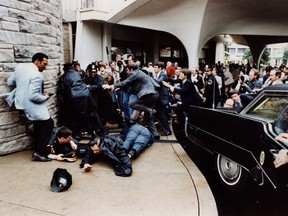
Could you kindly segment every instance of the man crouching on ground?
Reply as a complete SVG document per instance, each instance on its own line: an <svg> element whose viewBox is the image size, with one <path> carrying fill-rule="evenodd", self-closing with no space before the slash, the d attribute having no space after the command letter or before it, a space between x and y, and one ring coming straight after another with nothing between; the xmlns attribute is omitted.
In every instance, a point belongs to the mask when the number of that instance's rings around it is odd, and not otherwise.
<svg viewBox="0 0 288 216"><path fill-rule="evenodd" d="M76 162L76 155L79 157L83 157L80 167L81 168L86 171L89 171L92 167L89 163L90 151L90 147L86 144L78 144L77 141L72 138L72 136L73 132L68 128L64 126L61 127L55 128L54 128L50 139L48 147L50 148L50 152L51 152L48 156L48 158L60 161L75 162Z"/></svg>

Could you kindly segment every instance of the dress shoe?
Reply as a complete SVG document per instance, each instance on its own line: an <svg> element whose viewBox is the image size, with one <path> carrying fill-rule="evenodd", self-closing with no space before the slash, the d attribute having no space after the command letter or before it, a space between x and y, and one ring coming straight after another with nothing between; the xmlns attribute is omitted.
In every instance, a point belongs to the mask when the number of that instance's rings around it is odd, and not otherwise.
<svg viewBox="0 0 288 216"><path fill-rule="evenodd" d="M160 140L160 136L159 135L155 135L154 138L154 140Z"/></svg>
<svg viewBox="0 0 288 216"><path fill-rule="evenodd" d="M155 115L156 111L155 109L151 109L149 113L149 117L153 117Z"/></svg>
<svg viewBox="0 0 288 216"><path fill-rule="evenodd" d="M32 159L34 161L40 161L45 162L53 160L45 156L38 154L40 153L35 152L34 154L33 152Z"/></svg>
<svg viewBox="0 0 288 216"><path fill-rule="evenodd" d="M132 150L128 153L128 157L131 159L135 159L136 155L135 153L137 152L133 149L130 149Z"/></svg>
<svg viewBox="0 0 288 216"><path fill-rule="evenodd" d="M172 132L170 130L169 132L163 133L162 132L161 136L167 136L172 135Z"/></svg>

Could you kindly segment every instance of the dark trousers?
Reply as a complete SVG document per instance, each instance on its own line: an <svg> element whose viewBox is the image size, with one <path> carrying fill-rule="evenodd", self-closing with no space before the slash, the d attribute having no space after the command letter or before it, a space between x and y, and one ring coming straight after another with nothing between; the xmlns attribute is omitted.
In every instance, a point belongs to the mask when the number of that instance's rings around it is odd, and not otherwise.
<svg viewBox="0 0 288 216"><path fill-rule="evenodd" d="M139 100L137 97L133 98L133 100L129 102L130 107L135 110L144 111L144 119L147 124L147 127L150 132L155 136L159 135L156 127L154 123L154 116L150 114L152 110L153 109L154 109L156 104L159 99L159 95L157 91L155 94L148 95L144 96Z"/></svg>
<svg viewBox="0 0 288 216"><path fill-rule="evenodd" d="M180 128L183 129L185 128L185 122L187 115L186 110L189 108L181 106L178 106L172 109L176 112L174 113L176 113Z"/></svg>
<svg viewBox="0 0 288 216"><path fill-rule="evenodd" d="M34 144L34 151L42 155L47 156L49 153L47 146L49 142L54 125L54 122L52 118L47 119L49 120L33 121L33 126Z"/></svg>
<svg viewBox="0 0 288 216"><path fill-rule="evenodd" d="M129 105L132 109L147 112L145 113L150 113L155 106L159 98L159 95L157 91L155 94L151 94L147 95L144 96L139 99L136 97L129 101Z"/></svg>
<svg viewBox="0 0 288 216"><path fill-rule="evenodd" d="M99 95L98 100L98 110L97 108L100 117L103 122L103 124L106 124L106 122L114 123L118 123L121 127L123 121L122 117L118 111L117 110L117 103L114 103L112 99L112 96L107 92L103 92Z"/></svg>
<svg viewBox="0 0 288 216"><path fill-rule="evenodd" d="M83 117L79 119L79 124L78 133L79 135L81 131L82 132L86 131L92 135L94 134L94 132L100 131L104 127L97 112L95 111L96 112L91 112L89 116L81 116Z"/></svg>
<svg viewBox="0 0 288 216"><path fill-rule="evenodd" d="M156 108L157 112L156 112L155 116L159 121L162 127L163 131L163 133L168 133L170 132L170 128L168 118L168 114L166 106L159 101L156 106Z"/></svg>

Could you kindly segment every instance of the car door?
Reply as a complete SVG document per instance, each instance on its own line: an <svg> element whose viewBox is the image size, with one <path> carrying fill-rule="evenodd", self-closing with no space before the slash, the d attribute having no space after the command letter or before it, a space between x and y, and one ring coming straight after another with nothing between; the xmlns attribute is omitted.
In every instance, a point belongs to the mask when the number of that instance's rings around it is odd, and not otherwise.
<svg viewBox="0 0 288 216"><path fill-rule="evenodd" d="M210 110L195 107L190 110L188 119L187 130L187 137L199 145L209 151L221 154L249 169L251 169L257 165L254 155L258 155L261 150L259 142L260 139L263 135L264 128L266 125L264 121L252 119L242 115L234 113L214 110Z"/></svg>
<svg viewBox="0 0 288 216"><path fill-rule="evenodd" d="M279 149L279 144L274 140L275 134L273 131L272 123L277 119L283 109L286 105L287 97L282 95L270 95L262 94L244 111L240 113L220 110L214 110L196 107L191 107L188 113L188 119L186 129L187 135L190 140L207 150L224 156L232 160L256 175L258 175L260 169L271 182L273 177L273 154L269 151L274 148ZM254 173L256 169L258 173Z"/></svg>

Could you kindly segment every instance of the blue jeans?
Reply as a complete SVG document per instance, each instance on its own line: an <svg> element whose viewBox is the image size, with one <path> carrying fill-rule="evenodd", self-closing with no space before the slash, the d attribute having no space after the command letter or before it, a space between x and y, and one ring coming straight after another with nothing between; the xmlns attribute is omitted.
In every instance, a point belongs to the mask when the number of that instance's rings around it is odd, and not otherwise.
<svg viewBox="0 0 288 216"><path fill-rule="evenodd" d="M151 134L148 129L144 127L141 125L136 124L131 126L128 132L124 142L123 144L123 148L128 152L132 149L133 149L136 151L136 155L138 156L144 148L148 147L149 145L149 143L153 142L151 139Z"/></svg>
<svg viewBox="0 0 288 216"><path fill-rule="evenodd" d="M131 94L132 93L125 89L124 89L120 91L122 91L122 104L121 104L124 114L124 119L126 123L132 123L131 120L130 116L132 115L133 111L134 110L129 107L129 103L130 97L135 97L135 95Z"/></svg>

